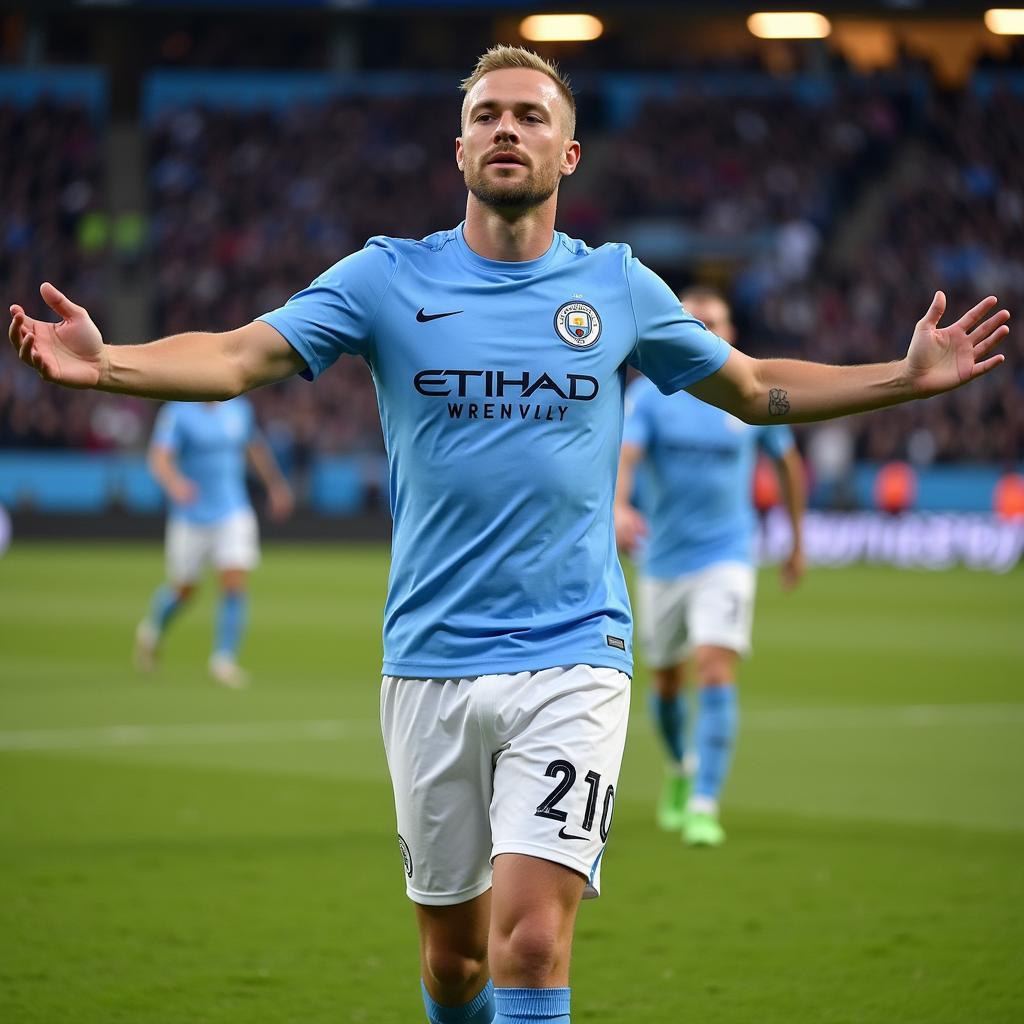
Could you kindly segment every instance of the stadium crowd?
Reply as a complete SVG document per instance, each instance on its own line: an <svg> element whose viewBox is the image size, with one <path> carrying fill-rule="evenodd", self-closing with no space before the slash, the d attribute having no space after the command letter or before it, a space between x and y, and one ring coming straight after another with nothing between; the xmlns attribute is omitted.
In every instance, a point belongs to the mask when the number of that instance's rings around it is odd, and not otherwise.
<svg viewBox="0 0 1024 1024"><path fill-rule="evenodd" d="M859 241L858 258L841 268L824 264L803 279L785 280L756 298L746 313L760 329L759 346L767 351L791 344L797 353L839 363L891 359L900 338L921 314L934 288L946 290L949 311L963 312L980 297L993 292L1009 310L1020 310L1024 299L1024 261L1018 244L1024 230L1024 186L1016 170L1024 153L1024 98L999 91L985 100L969 92L934 96L910 145L903 148L901 165L891 169L868 235ZM1024 452L1024 340L1014 331L1004 348L1009 364L978 385L928 403L917 403L852 421L858 455L874 460L905 459L924 464L935 461L1019 462Z"/></svg>
<svg viewBox="0 0 1024 1024"><path fill-rule="evenodd" d="M451 117L451 102L358 97L293 108L281 114L188 108L160 118L151 131L152 238L159 334L195 329L229 329L282 304L293 293L374 234L418 237L461 219L465 199L461 181L452 168L452 133L436 130ZM381 446L376 404L366 366L354 360L342 360L312 392L302 381L288 382L254 396L262 421L269 423L276 449L287 457L293 443L298 459L310 445L327 452L371 450Z"/></svg>
<svg viewBox="0 0 1024 1024"><path fill-rule="evenodd" d="M568 184L561 226L595 244L642 220L682 226L691 238L735 244L726 261L655 266L674 285L705 277L726 284L748 350L845 362L894 359L936 287L946 288L951 312L992 291L1012 310L1024 299L1024 263L1016 245L1024 220L1024 192L1013 172L1024 149L1024 100L1009 93L915 93L905 82L847 78L834 92L805 96L783 90L756 98L679 95L648 100L618 133L588 131L586 142L600 155L597 171ZM350 97L273 112L188 107L162 116L149 126L149 278L157 333L234 327L273 307L374 233L418 237L461 220L465 192L452 160L451 99L420 95L413 104L404 98ZM91 216L98 207L101 176L99 130L80 108L50 104L46 115L0 107L0 145L32 157L2 165L5 212L0 262L12 295L34 295L38 280L53 279L104 322L104 261ZM845 427L857 456L876 459L1017 461L1024 450L1024 345L1015 339L1008 368L979 386L936 401L849 421ZM381 438L371 380L361 362L343 359L314 390L297 379L256 394L258 413L276 450L288 465L305 465L316 453L379 451ZM0 444L7 446L139 446L146 435L151 409L130 400L41 390L5 356L0 364ZM861 221L851 250L850 213Z"/></svg>
<svg viewBox="0 0 1024 1024"><path fill-rule="evenodd" d="M0 151L17 157L0 161L0 194L4 195L0 224L0 273L10 301L22 301L32 316L44 316L45 309L37 293L41 280L61 281L66 289L95 312L101 322L106 309L103 200L102 193L103 170L100 128L88 110L75 103L40 100L26 106L0 102ZM31 374L19 373L14 352L6 345L0 360L0 446L101 447L105 444L103 416L95 423L96 400L81 394L44 388Z"/></svg>

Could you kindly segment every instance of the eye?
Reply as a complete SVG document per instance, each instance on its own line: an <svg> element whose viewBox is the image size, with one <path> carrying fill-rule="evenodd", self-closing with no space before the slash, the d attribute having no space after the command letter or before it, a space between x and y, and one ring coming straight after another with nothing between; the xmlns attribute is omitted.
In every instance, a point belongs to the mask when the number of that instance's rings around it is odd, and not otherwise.
<svg viewBox="0 0 1024 1024"><path fill-rule="evenodd" d="M493 115L489 113L482 113L477 116L475 120L478 122L483 122L492 119Z"/></svg>
<svg viewBox="0 0 1024 1024"><path fill-rule="evenodd" d="M543 123L543 119L538 115L534 113L525 115L524 120L531 123L539 124Z"/></svg>

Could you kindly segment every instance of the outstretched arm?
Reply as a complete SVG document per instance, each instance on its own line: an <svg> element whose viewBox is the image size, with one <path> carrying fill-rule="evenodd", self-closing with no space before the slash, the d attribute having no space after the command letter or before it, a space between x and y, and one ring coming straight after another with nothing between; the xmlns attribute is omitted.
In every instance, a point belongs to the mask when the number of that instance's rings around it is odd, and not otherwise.
<svg viewBox="0 0 1024 1024"><path fill-rule="evenodd" d="M63 319L58 323L34 320L18 304L10 307L12 319L8 334L22 361L36 369L43 379L72 388L87 388L168 400L223 400L286 377L306 368L302 358L274 328L259 320L238 329L221 333L196 332L172 336L144 345L122 346L107 345L85 309L75 304L47 282L39 290L46 304Z"/></svg>
<svg viewBox="0 0 1024 1024"><path fill-rule="evenodd" d="M1003 354L990 354L1008 333L1009 312L1004 309L992 314L997 298L986 298L949 327L938 327L945 308L945 295L937 292L926 315L917 323L906 357L896 362L855 366L838 366L784 359L753 359L733 349L724 365L715 373L687 389L699 399L723 408L750 423L801 422L820 420L877 409L950 391L992 370L1004 360Z"/></svg>
<svg viewBox="0 0 1024 1024"><path fill-rule="evenodd" d="M630 502L635 482L635 468L645 455L643 449L637 445L625 442L621 449L614 505L614 521L617 546L631 554L648 531L646 522L642 514Z"/></svg>
<svg viewBox="0 0 1024 1024"><path fill-rule="evenodd" d="M805 571L805 558L803 544L803 518L806 507L806 481L802 459L794 444L775 462L779 476L785 505L790 522L792 537L792 544L789 556L785 559L780 568L784 589L790 589L799 583Z"/></svg>
<svg viewBox="0 0 1024 1024"><path fill-rule="evenodd" d="M150 447L147 461L151 472L166 494L175 504L186 505L192 502L198 492L195 483L180 472L172 450L159 444L155 444Z"/></svg>
<svg viewBox="0 0 1024 1024"><path fill-rule="evenodd" d="M271 518L278 520L287 518L292 513L294 502L291 488L281 471L268 444L260 438L250 442L247 448L248 457L266 491Z"/></svg>

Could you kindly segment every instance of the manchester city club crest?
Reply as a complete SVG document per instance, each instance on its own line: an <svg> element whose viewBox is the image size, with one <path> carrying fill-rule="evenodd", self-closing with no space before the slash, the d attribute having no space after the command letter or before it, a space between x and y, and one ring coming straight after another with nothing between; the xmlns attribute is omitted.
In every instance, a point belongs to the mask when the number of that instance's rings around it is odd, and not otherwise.
<svg viewBox="0 0 1024 1024"><path fill-rule="evenodd" d="M554 325L558 336L567 344L574 348L583 349L591 347L599 340L602 326L600 318L594 307L583 301L572 301L562 305L555 314Z"/></svg>

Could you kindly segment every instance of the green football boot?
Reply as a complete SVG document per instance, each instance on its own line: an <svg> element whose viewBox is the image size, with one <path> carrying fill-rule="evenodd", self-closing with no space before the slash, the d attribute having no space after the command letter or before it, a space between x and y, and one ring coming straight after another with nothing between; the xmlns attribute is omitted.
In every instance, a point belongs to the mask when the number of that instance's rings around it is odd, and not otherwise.
<svg viewBox="0 0 1024 1024"><path fill-rule="evenodd" d="M668 832L679 832L684 826L686 818L686 806L689 795L690 781L686 776L672 773L666 776L656 808L656 820L659 828Z"/></svg>
<svg viewBox="0 0 1024 1024"><path fill-rule="evenodd" d="M686 819L682 829L684 842L688 845L699 847L718 847L725 841L725 833L716 816L705 812L691 812L686 815Z"/></svg>

